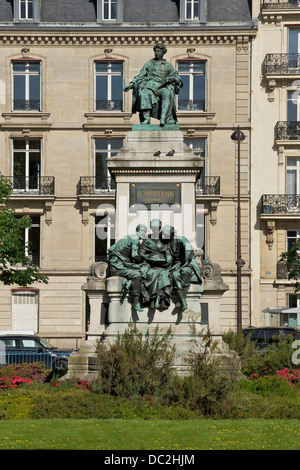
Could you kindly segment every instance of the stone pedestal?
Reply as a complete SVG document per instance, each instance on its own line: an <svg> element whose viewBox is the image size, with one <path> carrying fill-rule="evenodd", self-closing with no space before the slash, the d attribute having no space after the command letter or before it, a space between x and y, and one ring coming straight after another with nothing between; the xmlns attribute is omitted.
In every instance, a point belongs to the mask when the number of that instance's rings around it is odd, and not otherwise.
<svg viewBox="0 0 300 470"><path fill-rule="evenodd" d="M161 218L163 225L173 225L179 235L183 235L194 244L195 238L195 181L200 176L204 163L204 159L194 154L192 150L184 143L182 131L176 130L169 130L167 125L165 131L155 125L141 126L137 125L128 134L128 141L118 154L107 161L108 167L116 182L117 190L115 226L117 240L134 232L137 225L141 223L149 227L150 219Z"/></svg>
<svg viewBox="0 0 300 470"><path fill-rule="evenodd" d="M182 133L176 126L171 128L148 125L146 126L133 126L133 130L128 135L128 142L116 156L108 159L107 164L112 176L116 182L116 209L115 220L116 240L135 233L137 224L144 224L149 228L151 220L159 218L163 225L172 225L179 236L185 236L195 248L196 223L195 219L196 211L195 184L204 164L204 159L195 155L184 142ZM153 308L145 308L140 312L133 309L130 296L122 294L123 277L106 277L106 265L99 263L92 265L89 280L82 288L87 294L90 307L90 316L86 342L81 349L70 358L69 376L84 378L96 376L96 340L101 339L109 344L127 329L129 322L134 322L139 331L152 333L158 328L162 335L171 327L173 341L176 348L176 366L178 374L187 372L185 359L195 339L191 329L191 323L196 326L197 333L209 329L211 333L222 344L220 318L220 305L222 296L229 287L223 283L220 266L209 261L202 263L198 252L197 260L200 264L203 280L202 284L191 284L186 294L187 309L183 311L176 295L172 295L171 303L168 309L160 311Z"/></svg>

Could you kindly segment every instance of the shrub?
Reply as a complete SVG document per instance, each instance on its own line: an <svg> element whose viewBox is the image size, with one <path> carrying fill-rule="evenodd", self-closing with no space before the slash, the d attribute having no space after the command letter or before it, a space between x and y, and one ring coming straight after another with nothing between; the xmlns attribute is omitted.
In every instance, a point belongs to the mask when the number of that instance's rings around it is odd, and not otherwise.
<svg viewBox="0 0 300 470"><path fill-rule="evenodd" d="M173 385L172 395L170 395L170 403L179 403L194 410L198 409L205 415L219 415L226 406L233 388L233 383L224 366L223 358L219 350L218 344L213 338L209 330L202 336L196 334L194 325L190 325L194 338L193 345L186 359L189 371L189 375L182 377L178 377L174 380Z"/></svg>
<svg viewBox="0 0 300 470"><path fill-rule="evenodd" d="M50 373L50 371L44 368L43 363L23 363L21 364L12 364L4 366L0 369L0 377L7 377L18 376L31 379L33 381L44 383L47 379Z"/></svg>
<svg viewBox="0 0 300 470"><path fill-rule="evenodd" d="M241 357L241 371L245 376L250 377L255 373L259 375L271 375L276 374L277 371L285 368L290 369L296 368L292 362L293 350L292 346L293 342L293 338L289 336L279 337L274 336L272 344L268 347L260 350L255 347L255 343L251 342L249 338L244 336L241 332L228 332L223 335L223 340L227 343L231 350L235 351Z"/></svg>
<svg viewBox="0 0 300 470"><path fill-rule="evenodd" d="M131 324L121 337L119 334L115 342L107 346L100 342L98 344L99 387L101 393L122 397L146 396L148 395L161 396L167 392L173 373L173 366L175 349L171 345L171 332L170 328L165 334L160 334L157 326L154 332L150 334L148 329L145 335L138 331L137 326Z"/></svg>

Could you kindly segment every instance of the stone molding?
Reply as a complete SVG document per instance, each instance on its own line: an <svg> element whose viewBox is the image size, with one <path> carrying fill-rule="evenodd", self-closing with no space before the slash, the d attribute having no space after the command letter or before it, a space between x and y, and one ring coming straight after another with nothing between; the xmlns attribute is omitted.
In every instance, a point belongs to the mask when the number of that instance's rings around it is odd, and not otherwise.
<svg viewBox="0 0 300 470"><path fill-rule="evenodd" d="M68 45L72 46L77 45L94 45L99 47L99 45L152 45L160 40L167 45L184 45L227 44L238 45L247 44L256 33L256 30L239 30L235 32L227 31L206 31L202 33L187 30L176 34L172 33L168 34L165 30L162 34L159 30L156 35L148 35L144 33L139 33L131 32L126 34L126 31L111 31L108 33L91 31L89 34L85 31L76 33L72 32L52 32L47 33L42 29L39 31L8 31L0 34L0 44L5 45Z"/></svg>

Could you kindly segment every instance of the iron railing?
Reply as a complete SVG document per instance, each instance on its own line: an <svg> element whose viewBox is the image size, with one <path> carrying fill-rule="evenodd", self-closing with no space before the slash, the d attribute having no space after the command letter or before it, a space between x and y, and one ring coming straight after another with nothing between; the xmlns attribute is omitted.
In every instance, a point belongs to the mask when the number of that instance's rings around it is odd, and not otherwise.
<svg viewBox="0 0 300 470"><path fill-rule="evenodd" d="M262 3L262 8L265 9L292 9L299 8L300 6L300 0L263 0Z"/></svg>
<svg viewBox="0 0 300 470"><path fill-rule="evenodd" d="M300 54L296 53L271 53L266 55L263 64L263 74L300 74Z"/></svg>
<svg viewBox="0 0 300 470"><path fill-rule="evenodd" d="M12 195L17 194L26 194L51 195L55 194L55 176L34 176L30 177L20 176L10 176L5 178L11 182L12 191Z"/></svg>
<svg viewBox="0 0 300 470"><path fill-rule="evenodd" d="M96 100L96 110L109 111L123 111L123 100Z"/></svg>
<svg viewBox="0 0 300 470"><path fill-rule="evenodd" d="M274 214L283 215L300 214L300 194L266 194L262 196L261 207L261 214Z"/></svg>
<svg viewBox="0 0 300 470"><path fill-rule="evenodd" d="M200 177L196 182L196 192L197 194L210 195L220 195L220 176L205 176L204 178Z"/></svg>
<svg viewBox="0 0 300 470"><path fill-rule="evenodd" d="M178 99L178 110L184 110L201 111L205 111L205 100L190 100Z"/></svg>
<svg viewBox="0 0 300 470"><path fill-rule="evenodd" d="M278 121L275 126L274 134L275 140L300 140L300 121Z"/></svg>
<svg viewBox="0 0 300 470"><path fill-rule="evenodd" d="M23 100L18 99L13 101L13 109L16 110L23 110L27 111L30 110L40 110L40 100Z"/></svg>
<svg viewBox="0 0 300 470"><path fill-rule="evenodd" d="M114 193L116 188L115 181L110 177L105 178L101 177L82 176L77 187L77 191L78 195L91 195L99 193Z"/></svg>

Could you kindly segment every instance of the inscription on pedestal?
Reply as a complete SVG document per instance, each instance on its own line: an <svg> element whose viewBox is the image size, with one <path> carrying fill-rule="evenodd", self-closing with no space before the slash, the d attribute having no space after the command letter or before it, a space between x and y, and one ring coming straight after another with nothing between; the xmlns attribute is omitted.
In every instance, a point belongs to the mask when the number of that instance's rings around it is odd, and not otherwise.
<svg viewBox="0 0 300 470"><path fill-rule="evenodd" d="M162 206L161 209L179 211L181 210L181 184L177 183L130 183L130 210L143 210L141 209L149 210L154 205L158 205Z"/></svg>

